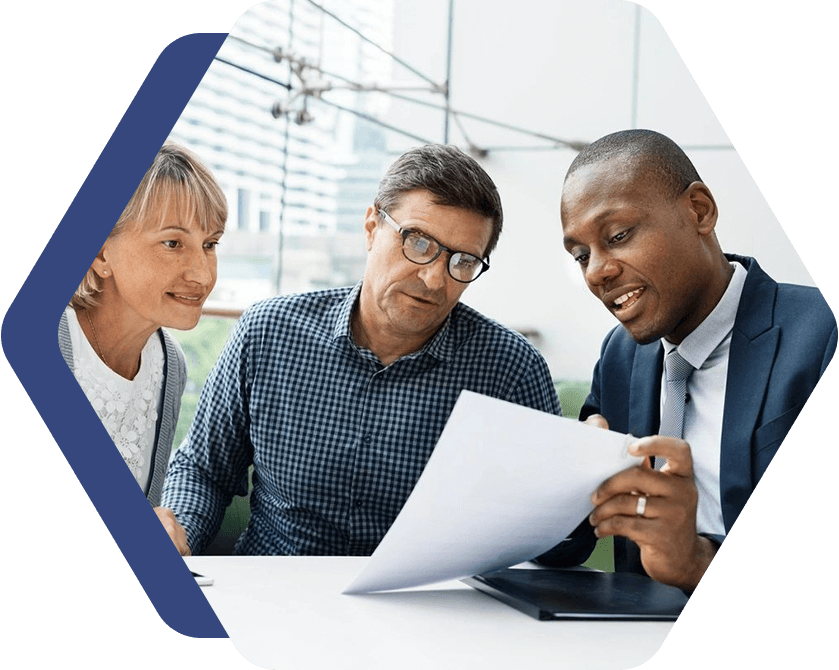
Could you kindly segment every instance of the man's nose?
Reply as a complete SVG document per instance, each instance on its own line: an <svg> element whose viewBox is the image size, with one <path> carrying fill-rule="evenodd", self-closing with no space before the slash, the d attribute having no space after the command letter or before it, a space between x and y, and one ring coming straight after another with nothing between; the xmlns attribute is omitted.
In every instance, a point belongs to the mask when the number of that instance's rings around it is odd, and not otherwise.
<svg viewBox="0 0 839 670"><path fill-rule="evenodd" d="M444 252L440 256L430 263L419 266L418 275L428 289L436 291L444 287L448 277L448 272L447 268L448 258Z"/></svg>
<svg viewBox="0 0 839 670"><path fill-rule="evenodd" d="M620 265L610 254L595 252L590 252L588 262L586 266L585 279L588 285L593 286L599 286L612 279L620 273Z"/></svg>

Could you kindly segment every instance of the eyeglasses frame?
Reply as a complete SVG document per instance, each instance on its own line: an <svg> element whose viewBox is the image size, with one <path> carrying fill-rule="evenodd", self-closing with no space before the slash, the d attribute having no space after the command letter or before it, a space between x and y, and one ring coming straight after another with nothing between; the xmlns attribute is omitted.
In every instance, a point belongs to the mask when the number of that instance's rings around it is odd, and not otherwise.
<svg viewBox="0 0 839 670"><path fill-rule="evenodd" d="M397 222L383 209L377 207L377 212L382 215L382 219L389 224L402 239L402 249L403 255L408 261L418 265L428 265L432 263L444 252L449 253L449 262L446 263L446 268L449 275L453 280L461 283L468 284L473 282L478 279L481 275L490 269L489 258L483 259L468 252L456 250L447 247L431 236L421 231L407 229L403 227ZM416 261L408 257L404 248L404 244L408 236L413 233L416 233L433 241L438 247L438 251L432 258L425 262ZM481 270L472 280L465 281L454 276L450 268L451 258L456 254L462 254L476 258L481 262Z"/></svg>

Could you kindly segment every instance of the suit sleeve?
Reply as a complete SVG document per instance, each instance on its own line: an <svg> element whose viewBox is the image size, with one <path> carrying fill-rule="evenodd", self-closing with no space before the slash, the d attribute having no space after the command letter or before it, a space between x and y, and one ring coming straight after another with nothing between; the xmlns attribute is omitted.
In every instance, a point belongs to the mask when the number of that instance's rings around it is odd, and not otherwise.
<svg viewBox="0 0 839 670"><path fill-rule="evenodd" d="M592 527L586 517L566 539L535 559L535 562L548 567L561 568L579 565L585 562L591 555L595 547L597 540Z"/></svg>
<svg viewBox="0 0 839 670"><path fill-rule="evenodd" d="M568 537L548 551L535 559L537 563L550 567L568 567L578 565L586 561L594 550L597 540L594 531L586 517ZM601 359L595 364L590 392L580 412L579 420L585 420L590 415L600 413L600 390L601 386L600 371L603 351L601 349Z"/></svg>
<svg viewBox="0 0 839 670"><path fill-rule="evenodd" d="M837 327L835 324L827 343L821 366L820 375L823 375L834 354L837 347Z"/></svg>
<svg viewBox="0 0 839 670"><path fill-rule="evenodd" d="M602 414L601 410L600 391L601 387L600 370L602 358L596 364L594 369L590 391L580 411L579 420L584 421L590 416L596 414Z"/></svg>

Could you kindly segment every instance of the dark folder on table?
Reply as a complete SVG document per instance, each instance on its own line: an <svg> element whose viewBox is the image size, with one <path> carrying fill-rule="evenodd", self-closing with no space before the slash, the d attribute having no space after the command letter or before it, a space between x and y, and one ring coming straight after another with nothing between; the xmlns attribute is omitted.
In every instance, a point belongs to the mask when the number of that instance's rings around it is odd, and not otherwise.
<svg viewBox="0 0 839 670"><path fill-rule="evenodd" d="M509 568L502 570L464 579L463 582L539 620L597 620L646 620L671 621L677 619L688 598L680 589L659 583L635 573L612 573L584 570L552 569L523 569Z"/></svg>

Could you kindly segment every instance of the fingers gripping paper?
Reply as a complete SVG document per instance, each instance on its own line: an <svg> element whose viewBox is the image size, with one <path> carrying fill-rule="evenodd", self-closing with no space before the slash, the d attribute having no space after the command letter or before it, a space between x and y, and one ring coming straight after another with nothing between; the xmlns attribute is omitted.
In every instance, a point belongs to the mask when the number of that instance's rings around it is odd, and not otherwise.
<svg viewBox="0 0 839 670"><path fill-rule="evenodd" d="M489 572L535 558L560 542L591 512L590 495L602 481L621 470L641 462L626 453L627 436L463 390L416 487L364 569L343 593L360 593L412 587Z"/></svg>

